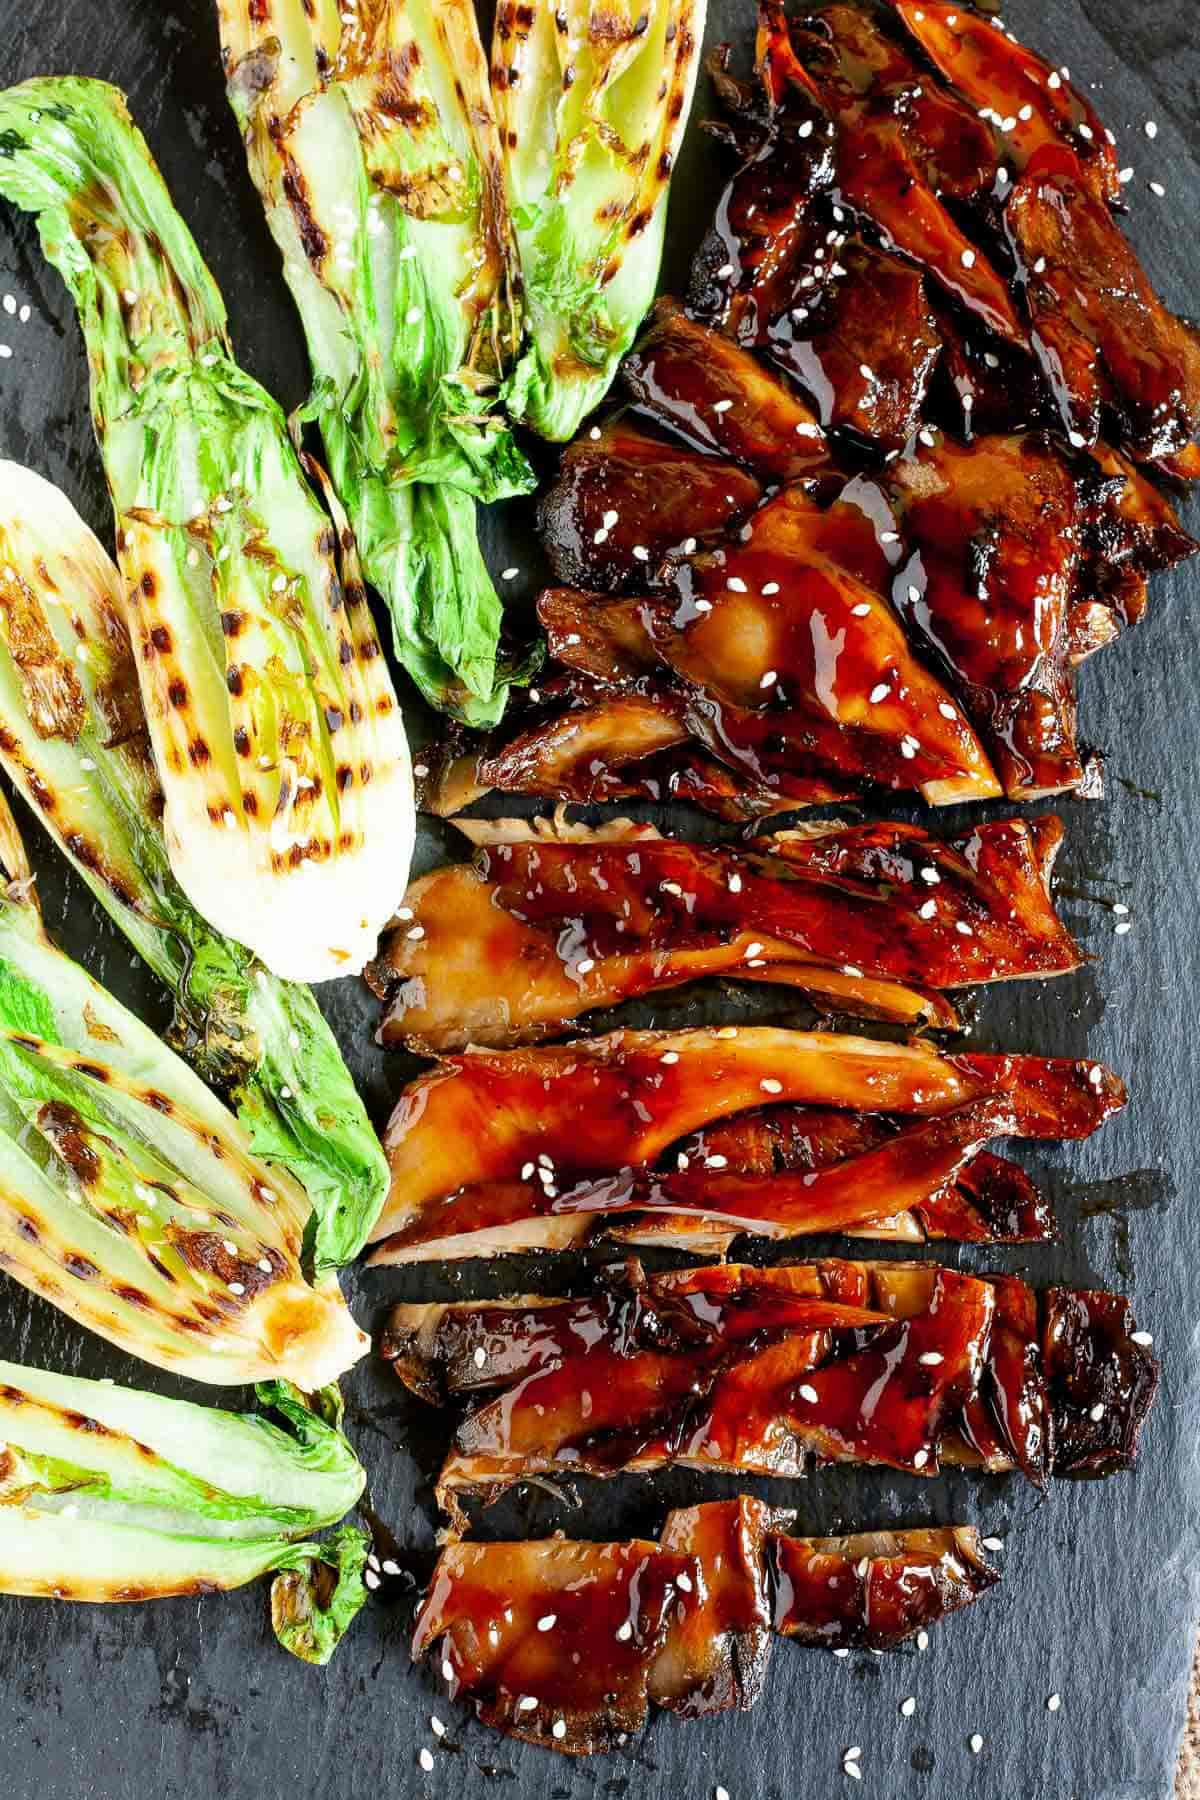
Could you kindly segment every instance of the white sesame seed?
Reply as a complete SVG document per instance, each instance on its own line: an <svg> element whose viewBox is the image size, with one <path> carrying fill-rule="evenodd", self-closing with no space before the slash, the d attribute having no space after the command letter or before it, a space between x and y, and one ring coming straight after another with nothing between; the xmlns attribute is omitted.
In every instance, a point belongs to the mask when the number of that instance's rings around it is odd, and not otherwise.
<svg viewBox="0 0 1200 1800"><path fill-rule="evenodd" d="M860 602L851 609L852 616L859 617L864 617L870 614L871 610L870 604L866 602Z"/></svg>
<svg viewBox="0 0 1200 1800"><path fill-rule="evenodd" d="M1117 923L1114 929L1115 935L1125 935L1132 929L1131 922L1126 920Z"/></svg>
<svg viewBox="0 0 1200 1800"><path fill-rule="evenodd" d="M849 1657L850 1653L849 1648L840 1647L833 1650L833 1654L836 1658L843 1659Z"/></svg>
<svg viewBox="0 0 1200 1800"><path fill-rule="evenodd" d="M698 540L694 537L690 536L684 540L682 547L682 553L686 555L694 554L698 546Z"/></svg>
<svg viewBox="0 0 1200 1800"><path fill-rule="evenodd" d="M868 364L862 363L859 367L859 372L865 380L870 381L874 379L874 373Z"/></svg>
<svg viewBox="0 0 1200 1800"><path fill-rule="evenodd" d="M706 599L702 598L698 598L693 603L695 611L699 613L709 613L712 609L712 603Z"/></svg>
<svg viewBox="0 0 1200 1800"><path fill-rule="evenodd" d="M919 1363L925 1366L933 1367L941 1365L944 1360L942 1353L932 1351L921 1354L918 1359Z"/></svg>
<svg viewBox="0 0 1200 1800"><path fill-rule="evenodd" d="M932 918L936 915L937 909L936 901L932 897L921 904L918 909L918 916L927 920Z"/></svg>
<svg viewBox="0 0 1200 1800"><path fill-rule="evenodd" d="M994 1536L988 1536L981 1541L984 1548L990 1551L998 1551L1004 1548L1004 1539Z"/></svg>
<svg viewBox="0 0 1200 1800"><path fill-rule="evenodd" d="M976 260L976 254L973 249L967 248L962 251L961 256L961 262L963 267L970 269L974 264Z"/></svg>
<svg viewBox="0 0 1200 1800"><path fill-rule="evenodd" d="M425 937L425 928L420 925L413 925L405 935L408 940L413 941L419 941Z"/></svg>
<svg viewBox="0 0 1200 1800"><path fill-rule="evenodd" d="M519 569L513 565L502 570L501 575L501 579L507 582L515 579L519 573Z"/></svg>
<svg viewBox="0 0 1200 1800"><path fill-rule="evenodd" d="M934 447L936 442L933 432L927 428L922 428L918 433L919 441L927 447Z"/></svg>
<svg viewBox="0 0 1200 1800"><path fill-rule="evenodd" d="M690 1593L693 1591L693 1584L689 1575L685 1572L681 1572L677 1578L677 1585L683 1592Z"/></svg>
<svg viewBox="0 0 1200 1800"><path fill-rule="evenodd" d="M618 1641L626 1642L632 1637L632 1624L626 1619L617 1629L615 1635Z"/></svg>
<svg viewBox="0 0 1200 1800"><path fill-rule="evenodd" d="M537 1624L537 1628L539 1632L548 1632L553 1628L557 1621L557 1614L550 1613L545 1615L538 1619Z"/></svg>
<svg viewBox="0 0 1200 1800"><path fill-rule="evenodd" d="M1133 178L1135 172L1132 167L1127 166L1121 169L1118 174L1118 179L1121 184L1128 184Z"/></svg>
<svg viewBox="0 0 1200 1800"><path fill-rule="evenodd" d="M1057 1692L1051 1694L1046 1701L1047 1710L1053 1713L1059 1711L1061 1704L1061 1697Z"/></svg>
<svg viewBox="0 0 1200 1800"><path fill-rule="evenodd" d="M1094 1422L1098 1422L1103 1418L1105 1411L1105 1407L1103 1403L1096 1403L1089 1411L1089 1418Z"/></svg>
<svg viewBox="0 0 1200 1800"><path fill-rule="evenodd" d="M765 583L761 590L762 595L766 597L772 596L776 594L780 591L780 583L773 581Z"/></svg>
<svg viewBox="0 0 1200 1800"><path fill-rule="evenodd" d="M1165 188L1163 184L1156 180L1151 180L1148 184L1150 191L1157 197L1163 197L1165 194Z"/></svg>
<svg viewBox="0 0 1200 1800"><path fill-rule="evenodd" d="M747 585L743 579L735 575L729 578L726 585L729 590L738 593L747 593Z"/></svg>
<svg viewBox="0 0 1200 1800"><path fill-rule="evenodd" d="M982 1735L978 1733L973 1733L969 1739L969 1747L972 1754L977 1755L981 1752L984 1742Z"/></svg>
<svg viewBox="0 0 1200 1800"><path fill-rule="evenodd" d="M473 1354L473 1360L476 1367L481 1368L485 1366L487 1359L486 1352L483 1347L477 1347Z"/></svg>
<svg viewBox="0 0 1200 1800"><path fill-rule="evenodd" d="M753 959L761 956L764 946L756 941L751 943L746 949L745 954L747 960Z"/></svg>
<svg viewBox="0 0 1200 1800"><path fill-rule="evenodd" d="M949 720L954 720L958 717L955 707L951 704L947 702L939 703L938 710L941 716Z"/></svg>
<svg viewBox="0 0 1200 1800"><path fill-rule="evenodd" d="M918 1469L923 1468L928 1461L929 1454L925 1447L917 1450L913 1457L913 1468Z"/></svg>
<svg viewBox="0 0 1200 1800"><path fill-rule="evenodd" d="M589 436L592 441L599 441L602 434L599 426L593 426L589 432Z"/></svg>
<svg viewBox="0 0 1200 1800"><path fill-rule="evenodd" d="M738 1035L738 1028L735 1026L726 1026L718 1029L716 1033L717 1038L722 1039L735 1039Z"/></svg>
<svg viewBox="0 0 1200 1800"><path fill-rule="evenodd" d="M223 1247L227 1254L235 1257L238 1253L238 1247L236 1243L227 1238L223 1240Z"/></svg>
<svg viewBox="0 0 1200 1800"><path fill-rule="evenodd" d="M552 1729L552 1734L556 1740L560 1740L566 1736L566 1724L564 1719L560 1718L554 1722Z"/></svg>
<svg viewBox="0 0 1200 1800"><path fill-rule="evenodd" d="M444 1658L442 1664L441 1670L443 1679L448 1683L455 1681L455 1674L453 1666L448 1658Z"/></svg>
<svg viewBox="0 0 1200 1800"><path fill-rule="evenodd" d="M843 1771L845 1775L857 1781L862 1779L862 1772L857 1763L847 1759L843 1764Z"/></svg>
<svg viewBox="0 0 1200 1800"><path fill-rule="evenodd" d="M1129 906L1125 903L1121 902L1115 902L1112 907L1113 914L1122 915L1128 914L1129 910Z"/></svg>
<svg viewBox="0 0 1200 1800"><path fill-rule="evenodd" d="M914 759L920 746L919 741L907 733L901 740L899 746L902 756L907 759Z"/></svg>
<svg viewBox="0 0 1200 1800"><path fill-rule="evenodd" d="M886 699L889 691L888 685L885 681L875 685L871 691L869 697L870 704L878 704Z"/></svg>
<svg viewBox="0 0 1200 1800"><path fill-rule="evenodd" d="M919 872L921 879L929 885L933 886L940 884L940 876L936 868L929 866L924 866Z"/></svg>
<svg viewBox="0 0 1200 1800"><path fill-rule="evenodd" d="M27 323L31 315L31 308L28 304L24 304L20 307L18 316L21 323Z"/></svg>
<svg viewBox="0 0 1200 1800"><path fill-rule="evenodd" d="M1153 1336L1148 1332L1141 1330L1131 1332L1130 1338L1132 1342L1142 1347L1150 1347L1153 1343Z"/></svg>
<svg viewBox="0 0 1200 1800"><path fill-rule="evenodd" d="M765 690L770 688L775 685L778 679L777 671L772 669L765 672L760 679L759 684L760 689Z"/></svg>
<svg viewBox="0 0 1200 1800"><path fill-rule="evenodd" d="M430 1726L435 1736L441 1738L445 1736L447 1728L442 1720L436 1714L430 1715Z"/></svg>
<svg viewBox="0 0 1200 1800"><path fill-rule="evenodd" d="M1152 140L1157 137L1158 129L1157 123L1153 120L1147 120L1144 127L1145 135Z"/></svg>
<svg viewBox="0 0 1200 1800"><path fill-rule="evenodd" d="M728 889L731 893L737 893L741 891L743 884L741 875L736 872L730 875L727 885Z"/></svg>
<svg viewBox="0 0 1200 1800"><path fill-rule="evenodd" d="M434 1765L434 1757L427 1747L422 1747L419 1752L418 1759L421 1769L427 1773L432 1772Z"/></svg>
<svg viewBox="0 0 1200 1800"><path fill-rule="evenodd" d="M256 1264L257 1268L262 1272L268 1274L273 1273L273 1265L268 1257L259 1258Z"/></svg>
<svg viewBox="0 0 1200 1800"><path fill-rule="evenodd" d="M930 1641L928 1631L922 1629L917 1633L916 1640L916 1644L918 1651L923 1652L927 1650Z"/></svg>
<svg viewBox="0 0 1200 1800"><path fill-rule="evenodd" d="M800 1397L810 1403L815 1404L819 1402L819 1393L811 1384L805 1383L800 1386L798 1390Z"/></svg>
<svg viewBox="0 0 1200 1800"><path fill-rule="evenodd" d="M902 1701L899 1708L901 1715L906 1718L912 1717L915 1712L917 1703L914 1696L909 1696Z"/></svg>
<svg viewBox="0 0 1200 1800"><path fill-rule="evenodd" d="M717 1785L714 1790L714 1800L730 1800L729 1792L723 1785Z"/></svg>
<svg viewBox="0 0 1200 1800"><path fill-rule="evenodd" d="M759 1084L761 1091L773 1095L782 1093L783 1089L782 1082L774 1078L763 1078Z"/></svg>
<svg viewBox="0 0 1200 1800"><path fill-rule="evenodd" d="M240 1296L244 1295L246 1290L243 1283L235 1281L231 1281L228 1285L229 1292L236 1296Z"/></svg>
<svg viewBox="0 0 1200 1800"><path fill-rule="evenodd" d="M674 1051L667 1051L660 1057L660 1062L664 1064L672 1065L679 1062L679 1053Z"/></svg>
<svg viewBox="0 0 1200 1800"><path fill-rule="evenodd" d="M955 929L958 934L963 936L970 937L974 935L973 929L970 924L963 920L957 920L955 923Z"/></svg>
<svg viewBox="0 0 1200 1800"><path fill-rule="evenodd" d="M1061 77L1056 70L1052 70L1047 78L1047 86L1053 90L1057 90L1062 84Z"/></svg>
<svg viewBox="0 0 1200 1800"><path fill-rule="evenodd" d="M879 543L884 544L895 543L899 541L900 534L893 530L879 532Z"/></svg>
<svg viewBox="0 0 1200 1800"><path fill-rule="evenodd" d="M705 1158L706 1166L710 1168L723 1168L727 1166L728 1159L723 1155L715 1154Z"/></svg>
<svg viewBox="0 0 1200 1800"><path fill-rule="evenodd" d="M852 979L859 979L863 978L863 970L855 965L847 964L842 966L841 972L846 976Z"/></svg>
<svg viewBox="0 0 1200 1800"><path fill-rule="evenodd" d="M1080 123L1077 128L1079 134L1084 140L1091 142L1094 138L1094 133L1091 127L1084 123Z"/></svg>
<svg viewBox="0 0 1200 1800"><path fill-rule="evenodd" d="M731 409L733 404L732 399L724 399L713 404L713 411L718 414L722 414Z"/></svg>
<svg viewBox="0 0 1200 1800"><path fill-rule="evenodd" d="M576 972L580 975L585 975L593 970L595 966L594 959L588 958L583 958L576 965Z"/></svg>

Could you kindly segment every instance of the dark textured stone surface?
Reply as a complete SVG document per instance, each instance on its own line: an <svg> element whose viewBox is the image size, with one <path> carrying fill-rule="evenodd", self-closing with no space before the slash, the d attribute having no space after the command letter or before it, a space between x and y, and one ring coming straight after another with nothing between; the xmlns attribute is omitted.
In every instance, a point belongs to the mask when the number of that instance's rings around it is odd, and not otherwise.
<svg viewBox="0 0 1200 1800"><path fill-rule="evenodd" d="M1006 1538L1004 1587L934 1636L927 1653L839 1660L780 1645L759 1711L688 1727L660 1717L627 1757L578 1765L494 1738L437 1695L432 1678L408 1666L404 1601L372 1605L327 1674L305 1670L273 1646L263 1586L228 1597L108 1610L0 1600L0 1790L7 1800L363 1799L374 1794L704 1800L720 1782L736 1800L843 1793L843 1749L862 1745L863 1789L895 1800L960 1794L986 1800L1163 1800L1170 1792L1195 1615L1200 1480L1196 1474L1198 1142L1193 1050L1200 775L1196 760L1200 575L1194 567L1156 583L1149 621L1082 674L1084 734L1107 753L1110 792L1103 805L1067 804L1066 910L1096 961L1073 981L994 992L977 1012L973 1038L981 1046L1103 1056L1133 1081L1134 1105L1091 1144L1037 1155L1065 1220L1062 1248L988 1260L1046 1279L1098 1280L1129 1288L1165 1362L1165 1380L1136 1474L1102 1484L1060 1485L1043 1505L1020 1483L824 1475L772 1496L797 1507L801 1529L967 1518ZM220 90L213 9L203 0L48 0L8 11L0 62L5 80L45 71L89 72L121 83L225 292L241 358L290 405L304 391L303 351ZM1087 84L1136 174L1129 228L1154 277L1176 308L1195 306L1200 34L1181 0L1125 8L1115 0L1012 0L1008 21ZM27 325L0 313L0 336L16 353L0 365L0 449L58 479L97 528L108 531L102 483L86 416L83 354L68 303L23 220L0 219L0 290L34 307ZM350 1380L350 1429L370 1471L373 1505L405 1544L427 1549L434 1531L429 1488L446 1427L369 1363ZM537 1491L487 1517L490 1535L553 1529L600 1536L656 1528L668 1504L717 1487L683 1476L591 1488L574 1511ZM168 1380L116 1355L9 1282L0 1285L0 1339L5 1355L170 1389ZM52 929L147 1017L163 1017L163 999L77 885L58 870L31 828ZM380 1122L406 1070L368 1045L373 1006L355 982L322 994ZM464 1267L447 1280L415 1270L348 1277L357 1317L374 1325L392 1298L502 1289L495 1270ZM693 131L678 177L670 265L677 281L721 176L716 150ZM527 508L487 523L496 566L536 567ZM708 36L748 39L748 0L719 0ZM656 1009L661 1021L700 1017L704 1001L674 995ZM1130 905L1133 930L1115 937L1111 904ZM429 1731L431 1710L452 1727L443 1745ZM427 863L447 839L429 832L421 847ZM425 1743L437 1758L430 1777L416 1763ZM580 1278L551 1263L545 1282ZM755 1012L790 1017L760 995Z"/></svg>

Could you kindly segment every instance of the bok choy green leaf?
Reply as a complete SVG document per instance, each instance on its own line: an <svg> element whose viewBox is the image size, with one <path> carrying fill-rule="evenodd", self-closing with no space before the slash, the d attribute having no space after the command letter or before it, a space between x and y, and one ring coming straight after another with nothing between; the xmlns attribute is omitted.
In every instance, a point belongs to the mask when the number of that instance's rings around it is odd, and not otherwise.
<svg viewBox="0 0 1200 1800"><path fill-rule="evenodd" d="M96 538L58 488L17 464L0 461L0 764L128 939L176 998L174 1044L210 1084L228 1093L259 1155L285 1166L305 1189L315 1211L313 1258L318 1274L353 1260L362 1248L388 1189L387 1161L311 989L276 977L242 945L223 935L198 914L172 873L161 823L162 795L151 757L117 570Z"/></svg>
<svg viewBox="0 0 1200 1800"><path fill-rule="evenodd" d="M272 1612L280 1642L309 1661L325 1662L367 1595L361 1578L368 1545L363 1532L347 1527L321 1543L310 1535L340 1521L362 1495L366 1475L345 1438L309 1410L298 1393L280 1381L261 1385L258 1398L283 1421L223 1411L103 1382L70 1377L0 1361L0 1592L87 1602L119 1602L229 1590L270 1571L282 1571L272 1593Z"/></svg>
<svg viewBox="0 0 1200 1800"><path fill-rule="evenodd" d="M232 360L221 297L117 91L97 81L46 77L0 93L0 194L36 216L44 250L72 292L88 349L93 417L116 515L118 557L142 699L165 801L163 828L172 870L193 905L221 932L249 946L275 973L306 981L360 970L404 886L413 834L411 780L401 719L358 573L351 534L319 506L276 403Z"/></svg>
<svg viewBox="0 0 1200 1800"><path fill-rule="evenodd" d="M217 0L228 94L244 138L248 161L305 328L314 380L308 415L320 425L331 477L354 527L367 575L391 609L397 654L430 700L479 725L493 723L504 706L508 676L496 664L502 610L475 540L474 504L530 490L534 478L499 406L501 384L517 350L519 325L510 290L513 257L488 69L471 0Z"/></svg>
<svg viewBox="0 0 1200 1800"><path fill-rule="evenodd" d="M669 184L690 107L705 24L704 0L498 0L493 45L493 85L509 207L517 238L528 344L510 379L507 397L511 412L551 440L566 441L604 396L655 294L664 238Z"/></svg>
<svg viewBox="0 0 1200 1800"><path fill-rule="evenodd" d="M220 1386L282 1377L311 1392L337 1379L368 1347L332 1277L310 1286L300 1262L311 1203L286 1170L259 1160L241 1123L158 1037L49 941L41 923L31 875L7 803L0 801L0 852L9 880L0 895L0 1268L99 1335L156 1366Z"/></svg>

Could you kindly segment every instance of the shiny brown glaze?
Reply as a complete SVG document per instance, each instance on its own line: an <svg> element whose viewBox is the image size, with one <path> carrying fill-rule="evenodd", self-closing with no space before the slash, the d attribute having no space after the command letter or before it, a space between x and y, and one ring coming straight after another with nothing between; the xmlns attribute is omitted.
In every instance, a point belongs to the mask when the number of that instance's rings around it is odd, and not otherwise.
<svg viewBox="0 0 1200 1800"><path fill-rule="evenodd" d="M999 785L974 731L945 687L915 658L898 620L878 588L860 578L864 516L853 507L821 511L799 487L784 490L754 514L736 543L681 565L676 576L677 599L648 597L642 614L659 655L691 689L693 730L708 724L710 748L719 742L727 758L768 783L793 769L830 770L853 782L922 790L931 801L992 797Z"/></svg>
<svg viewBox="0 0 1200 1800"><path fill-rule="evenodd" d="M713 974L796 985L830 1008L912 1024L953 1025L955 1015L940 993L973 983L1071 972L1080 952L1054 912L1048 885L1062 825L1045 818L993 822L945 843L916 827L889 825L830 827L757 839L746 846L708 846L634 833L628 841L571 836L558 843L544 831L482 847L473 865L453 865L417 879L366 977L388 1005L380 1040L434 1055L473 1043L504 1047L555 1035L588 1010Z"/></svg>
<svg viewBox="0 0 1200 1800"><path fill-rule="evenodd" d="M659 299L647 330L621 367L624 386L642 412L676 432L689 446L733 459L766 481L801 481L836 468L825 435L811 410L794 391L770 374L752 355L716 331L688 317L673 300Z"/></svg>
<svg viewBox="0 0 1200 1800"><path fill-rule="evenodd" d="M927 298L921 271L862 242L837 245L833 268L840 271L814 303L805 288L797 288L769 334L770 359L806 391L823 426L883 452L902 448L922 421L929 385L943 345L937 318Z"/></svg>
<svg viewBox="0 0 1200 1800"><path fill-rule="evenodd" d="M1006 163L1022 170L1041 149L1066 144L1079 161L1096 196L1114 206L1122 199L1117 157L1112 141L1092 106L1064 75L1027 47L1015 42L994 22L949 0L890 0L898 15L948 82L1001 134Z"/></svg>
<svg viewBox="0 0 1200 1800"><path fill-rule="evenodd" d="M411 1644L414 1661L432 1654L453 1697L469 1698L483 1721L512 1736L576 1755L605 1750L645 1723L650 1701L687 1719L755 1704L763 1688L774 1633L817 1645L888 1649L972 1601L998 1580L972 1528L868 1533L838 1539L799 1539L783 1535L790 1517L746 1496L671 1512L656 1545L651 1539L601 1545L555 1538L527 1543L454 1544L442 1552L421 1607Z"/></svg>
<svg viewBox="0 0 1200 1800"><path fill-rule="evenodd" d="M863 8L835 4L788 23L777 0L764 0L760 8L759 59L776 94L798 87L815 93L837 123L837 197L874 227L886 247L897 249L929 272L948 294L999 336L1020 344L1026 337L1004 281L978 238L966 235L940 196L955 189L959 198L993 185L998 158L992 141L968 106L913 63L876 26Z"/></svg>
<svg viewBox="0 0 1200 1800"><path fill-rule="evenodd" d="M1124 1103L1124 1086L1100 1064L1028 1057L942 1054L922 1044L891 1044L839 1034L793 1032L769 1027L723 1027L673 1033L625 1032L565 1045L508 1051L471 1050L418 1077L401 1095L384 1136L393 1181L374 1235L374 1261L406 1260L406 1248L439 1235L443 1209L466 1191L495 1183L530 1182L560 1191L582 1177L653 1165L669 1146L692 1132L770 1101L932 1119L987 1100L999 1101L1004 1121L988 1134L1061 1139L1087 1136Z"/></svg>
<svg viewBox="0 0 1200 1800"><path fill-rule="evenodd" d="M1111 417L1117 424L1120 442L1136 460L1167 459L1193 445L1200 431L1200 339L1192 326L1167 310L1152 287L1133 250L1069 153L1041 152L1015 186L1004 213L1006 231L1017 263L1034 344L1073 443L1095 445Z"/></svg>
<svg viewBox="0 0 1200 1800"><path fill-rule="evenodd" d="M644 1278L636 1264L626 1266L606 1300L492 1303L471 1357L484 1392L459 1426L438 1485L442 1503L457 1520L466 1491L492 1498L527 1475L641 1473L673 1464L745 1474L799 1476L813 1460L877 1463L929 1477L947 1460L997 1471L1016 1467L1040 1484L1052 1473L1102 1472L1129 1466L1158 1380L1155 1359L1134 1339L1132 1315L1121 1297L1056 1288L1039 1297L1015 1277L980 1278L927 1264L829 1262L760 1269L723 1265ZM459 1356L466 1305L405 1309L393 1319L392 1342L398 1374L427 1389L444 1374L438 1355L447 1343ZM864 1309L849 1328L819 1305Z"/></svg>
<svg viewBox="0 0 1200 1800"><path fill-rule="evenodd" d="M840 1538L806 1539L774 1534L768 1539L773 1556L776 1632L827 1649L890 1649L969 1603L997 1582L1000 1576L984 1556L978 1533L971 1528L951 1527L921 1531L862 1533Z"/></svg>
<svg viewBox="0 0 1200 1800"><path fill-rule="evenodd" d="M1066 626L1079 567L1080 551L1076 483L1070 469L1048 444L1032 436L980 438L967 448L941 433L890 467L886 479L911 554L892 590L914 638L927 640L956 678L956 685L1010 796L1034 798L1076 788L1083 772L1075 740L1076 706Z"/></svg>
<svg viewBox="0 0 1200 1800"><path fill-rule="evenodd" d="M641 590L666 558L698 544L709 546L737 527L762 497L760 481L737 464L671 445L619 419L600 430L590 430L564 452L556 480L546 493L539 508L539 529L557 579L566 585L608 592Z"/></svg>

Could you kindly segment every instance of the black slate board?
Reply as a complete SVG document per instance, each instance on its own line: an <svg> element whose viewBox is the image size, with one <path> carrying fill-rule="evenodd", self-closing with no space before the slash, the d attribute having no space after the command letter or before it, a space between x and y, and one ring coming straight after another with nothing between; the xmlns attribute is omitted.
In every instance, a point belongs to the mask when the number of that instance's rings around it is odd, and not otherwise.
<svg viewBox="0 0 1200 1800"><path fill-rule="evenodd" d="M1006 1538L1004 1586L935 1635L927 1652L837 1660L782 1644L758 1712L686 1726L661 1716L625 1756L577 1764L491 1736L407 1661L405 1599L371 1605L328 1673L307 1670L277 1651L268 1633L264 1586L222 1598L103 1610L0 1599L0 1793L8 1800L304 1800L426 1795L703 1800L721 1783L735 1800L844 1793L843 1751L862 1745L863 1789L896 1800L964 1794L982 1800L1162 1800L1170 1793L1194 1626L1200 1498L1195 1419L1200 1390L1193 1263L1200 1212L1200 1133L1191 1057L1196 972L1200 574L1194 566L1156 584L1149 621L1083 673L1083 730L1108 758L1105 803L1069 802L1061 878L1067 916L1096 960L1071 981L994 990L974 1015L976 1045L1103 1057L1132 1080L1135 1104L1092 1143L1036 1156L1066 1224L1062 1249L962 1261L1127 1287L1165 1362L1165 1379L1136 1474L1102 1484L1060 1484L1044 1505L1024 1485L958 1476L934 1483L844 1471L773 1491L798 1509L800 1529L967 1518ZM226 295L240 357L290 406L305 390L303 351L220 87L213 7L205 0L47 0L7 11L0 79L73 70L121 84ZM1089 88L1135 174L1129 229L1156 283L1180 311L1194 304L1200 200L1200 33L1184 0L1012 0L1007 22ZM29 462L60 483L104 535L111 533L86 411L84 361L71 309L24 219L0 218L0 292L33 309L27 323L0 311L0 453ZM349 1427L370 1472L373 1506L406 1545L428 1550L434 1529L430 1488L446 1429L371 1361L351 1377ZM724 1487L680 1476L590 1488L573 1511L536 1492L487 1515L484 1532L609 1535L656 1529L668 1504ZM49 922L62 942L148 1018L165 1019L164 996L30 825ZM178 1384L112 1352L10 1282L0 1285L0 1348L6 1356L179 1392ZM369 1044L374 1007L358 983L342 982L321 995L380 1124L409 1067ZM467 1266L441 1282L432 1272L349 1273L346 1283L359 1320L377 1326L389 1300L504 1289L496 1270ZM668 274L677 284L722 178L718 151L693 129L677 177ZM485 526L494 566L521 565L527 595L537 576L528 509L512 508ZM708 40L749 41L751 0L714 0ZM711 998L672 998L636 1021L697 1019ZM799 1023L803 1015L760 995L754 1013ZM421 863L438 861L448 834L424 831ZM1115 901L1131 907L1132 931L1115 936ZM429 1727L433 1711L451 1727L440 1744ZM549 1262L546 1284L580 1274ZM435 1752L434 1773L419 1770L419 1747Z"/></svg>

